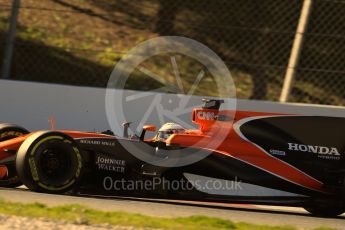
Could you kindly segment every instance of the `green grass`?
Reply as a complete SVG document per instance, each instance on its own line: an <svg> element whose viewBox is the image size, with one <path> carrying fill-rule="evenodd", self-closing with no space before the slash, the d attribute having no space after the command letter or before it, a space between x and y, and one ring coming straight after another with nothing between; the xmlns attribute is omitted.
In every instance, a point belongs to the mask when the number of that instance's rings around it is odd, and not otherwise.
<svg viewBox="0 0 345 230"><path fill-rule="evenodd" d="M92 209L78 205L69 205L53 207L48 207L45 205L39 203L27 204L16 203L0 200L0 213L8 215L12 215L32 217L42 217L54 220L61 220L68 221L72 223L83 224L97 224L106 223L118 226L130 226L144 228L171 229L198 229L202 230L225 229L234 229L243 230L256 229L261 230L265 229L270 230L292 230L297 228L289 226L270 226L258 225L240 222L241 223L235 223L230 221L217 218L213 218L204 216L195 216L179 218L170 218L154 217L137 214L133 214L122 212L108 212ZM325 230L331 228L318 228L318 230Z"/></svg>

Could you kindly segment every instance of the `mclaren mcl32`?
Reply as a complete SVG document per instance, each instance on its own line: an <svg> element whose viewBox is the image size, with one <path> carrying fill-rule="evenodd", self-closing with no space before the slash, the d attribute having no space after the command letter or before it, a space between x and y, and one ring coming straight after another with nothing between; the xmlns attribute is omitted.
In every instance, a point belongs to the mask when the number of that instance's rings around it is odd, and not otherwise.
<svg viewBox="0 0 345 230"><path fill-rule="evenodd" d="M220 110L222 100L206 100L203 108L195 108L192 112L192 121L198 128L194 130L187 130L177 124L167 123L157 131L155 126L145 125L140 136L128 135L128 123L124 124L124 134L120 137L109 131L104 133L54 130L29 132L25 129L16 125L8 124L0 124L0 185L4 187L15 187L23 184L32 191L51 193L82 192L190 200L230 202L296 206L302 207L314 215L323 216L336 216L345 212L345 143L343 131L345 127L345 118L295 115L255 112ZM148 131L157 133L153 138L145 138ZM184 159L189 163L183 164Z"/></svg>

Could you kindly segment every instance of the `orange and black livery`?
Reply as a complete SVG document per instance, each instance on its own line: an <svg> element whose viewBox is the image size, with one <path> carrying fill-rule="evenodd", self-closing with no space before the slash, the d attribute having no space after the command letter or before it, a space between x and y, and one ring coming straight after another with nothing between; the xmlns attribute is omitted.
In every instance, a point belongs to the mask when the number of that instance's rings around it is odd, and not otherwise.
<svg viewBox="0 0 345 230"><path fill-rule="evenodd" d="M222 100L205 100L204 107L193 109L191 121L199 127L189 131L177 124L169 123L159 129L154 138L145 138L146 132L155 131L156 127L149 125L144 126L140 136L128 136L128 122L124 127L124 135L120 137L109 131L101 133L59 130L43 130L32 132L13 124L0 124L0 185L4 187L16 187L23 184L33 191L52 193L83 192L157 197L162 198L200 200L296 206L303 207L314 215L327 216L335 216L345 212L345 140L342 132L345 128L345 118L333 117L296 115L258 112L221 110ZM159 178L168 181L182 181L190 186L186 190L184 186L177 189L158 187L153 190L138 189L122 191L118 189L108 189L105 178L117 180L130 180L145 181ZM145 154L162 157L162 160L172 158L177 152L182 155L208 153L203 158L190 164L177 167L166 167L139 159L129 151L128 145L146 152ZM239 183L237 188L223 186L235 181Z"/></svg>

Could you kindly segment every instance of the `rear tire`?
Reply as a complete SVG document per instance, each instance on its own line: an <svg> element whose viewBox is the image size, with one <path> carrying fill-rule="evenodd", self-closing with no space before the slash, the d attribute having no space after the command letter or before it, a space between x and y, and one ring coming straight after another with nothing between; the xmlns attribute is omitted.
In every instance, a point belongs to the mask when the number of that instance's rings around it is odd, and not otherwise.
<svg viewBox="0 0 345 230"><path fill-rule="evenodd" d="M331 205L321 204L316 203L311 206L303 208L314 216L321 217L335 217L340 215L344 213L345 212L345 208L343 204L334 205L330 204ZM332 203L331 201L330 203Z"/></svg>
<svg viewBox="0 0 345 230"><path fill-rule="evenodd" d="M77 145L72 138L62 133L51 131L42 131L34 134L24 141L17 153L16 163L16 167L18 175L23 184L33 191L51 193L63 193L68 191L75 187L80 180L82 173L83 164L82 157Z"/></svg>
<svg viewBox="0 0 345 230"><path fill-rule="evenodd" d="M17 174L15 167L14 160L13 163L2 165L0 165L1 166L1 170L5 176L1 178L0 183L0 187L14 188L22 185ZM0 142L1 142L15 138L29 133L29 131L22 127L13 124L3 123L4 124L0 124Z"/></svg>

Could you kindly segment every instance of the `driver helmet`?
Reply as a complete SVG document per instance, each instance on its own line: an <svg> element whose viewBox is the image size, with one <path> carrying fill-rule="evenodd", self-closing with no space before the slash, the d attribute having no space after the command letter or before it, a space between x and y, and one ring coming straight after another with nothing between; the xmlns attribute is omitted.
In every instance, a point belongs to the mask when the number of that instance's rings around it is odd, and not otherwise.
<svg viewBox="0 0 345 230"><path fill-rule="evenodd" d="M165 140L169 137L174 134L183 134L186 132L185 127L184 129L181 125L174 123L166 123L160 128L156 136L156 140Z"/></svg>

